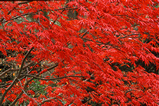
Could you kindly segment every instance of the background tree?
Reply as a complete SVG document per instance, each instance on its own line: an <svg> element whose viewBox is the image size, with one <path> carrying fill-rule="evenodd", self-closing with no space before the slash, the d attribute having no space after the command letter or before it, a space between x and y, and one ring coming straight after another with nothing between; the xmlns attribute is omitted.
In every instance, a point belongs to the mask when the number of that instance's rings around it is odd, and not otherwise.
<svg viewBox="0 0 159 106"><path fill-rule="evenodd" d="M31 106L64 105L75 105L79 106L84 105L153 105L159 105L159 78L158 74L159 66L159 61L158 54L159 50L158 46L159 42L159 17L158 0L98 0L71 0L69 1L30 1L0 2L0 42L1 60L4 64L0 72L0 90L1 92L0 105L27 105ZM4 75L11 75L11 78L6 80Z"/></svg>

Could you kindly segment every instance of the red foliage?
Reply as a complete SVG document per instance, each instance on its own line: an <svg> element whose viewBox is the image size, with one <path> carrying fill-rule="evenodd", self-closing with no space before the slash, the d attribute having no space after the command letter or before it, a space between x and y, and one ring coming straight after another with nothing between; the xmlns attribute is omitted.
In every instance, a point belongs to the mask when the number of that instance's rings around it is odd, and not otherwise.
<svg viewBox="0 0 159 106"><path fill-rule="evenodd" d="M158 73L159 65L159 59L158 55L159 51L159 15L158 0L72 0L67 3L62 0L52 1L5 1L0 1L0 52L4 55L7 62L16 64L19 68L18 70L10 69L10 71L16 71L17 73L12 82L10 82L4 87L0 88L3 97L0 101L0 105L2 104L7 100L15 104L18 100L20 104L29 100L28 106L43 105L41 106L56 105L76 105L81 106L89 105L94 103L101 104L105 106L110 105L125 105L151 105L155 106L159 105L159 77ZM48 93L43 93L41 94L37 93L30 88L37 83L34 79L38 79L41 85L47 86L42 90ZM145 67L149 66L151 64L155 65L155 73L148 73ZM131 71L125 70L122 66L128 67ZM77 16L68 16L72 13L74 15L77 11ZM0 71L0 77L4 75L2 71ZM49 77L43 77L46 72ZM8 51L14 52L14 54L9 54ZM0 85L4 82L0 79ZM15 101L19 94L20 98ZM140 60L144 65L139 64ZM49 13L46 16L45 12Z"/></svg>

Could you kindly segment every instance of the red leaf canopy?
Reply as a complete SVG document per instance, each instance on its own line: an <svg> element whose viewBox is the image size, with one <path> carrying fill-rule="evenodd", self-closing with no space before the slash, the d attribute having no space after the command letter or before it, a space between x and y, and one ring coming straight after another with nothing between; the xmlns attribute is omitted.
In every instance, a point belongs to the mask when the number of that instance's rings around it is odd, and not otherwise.
<svg viewBox="0 0 159 106"><path fill-rule="evenodd" d="M6 70L0 71L0 77L9 72L16 72L12 79L6 82L8 84L0 88L2 96L0 102L0 106L8 101L13 105L17 103L21 104L25 102L30 106L40 105L45 106L51 105L52 106L65 105L76 106L94 105L101 105L105 106L114 105L119 105L123 106L132 105L151 105L155 106L159 105L159 77L158 73L159 65L159 15L158 0L72 0L66 1L61 0L57 1L17 1L13 2L9 1L0 1L0 47L1 55L4 55L4 60L10 65L10 69ZM44 89L40 92L36 92L36 89L32 90L36 84ZM3 84L3 78L0 79L0 84ZM150 68L153 64L154 71Z"/></svg>

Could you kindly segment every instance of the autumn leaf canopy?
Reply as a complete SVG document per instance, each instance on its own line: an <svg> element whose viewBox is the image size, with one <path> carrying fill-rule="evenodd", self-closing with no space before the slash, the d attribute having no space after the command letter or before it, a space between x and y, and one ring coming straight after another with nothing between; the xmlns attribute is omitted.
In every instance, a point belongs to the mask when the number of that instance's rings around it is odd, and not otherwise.
<svg viewBox="0 0 159 106"><path fill-rule="evenodd" d="M51 0L49 1L0 1L0 106L10 105L11 106L17 105L40 106L64 106L62 105L71 106L141 106L147 106L145 105L155 106L159 106L159 23L159 0L65 0Z"/></svg>

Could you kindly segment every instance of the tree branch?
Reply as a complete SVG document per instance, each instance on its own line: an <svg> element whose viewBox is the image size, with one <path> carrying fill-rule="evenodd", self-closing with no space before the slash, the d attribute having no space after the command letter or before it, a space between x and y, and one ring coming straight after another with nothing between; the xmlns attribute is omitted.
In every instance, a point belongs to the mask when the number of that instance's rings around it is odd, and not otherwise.
<svg viewBox="0 0 159 106"><path fill-rule="evenodd" d="M22 70L23 70L24 63L26 59L30 53L33 49L33 46L27 53L22 62L21 67L19 70L19 72L17 76L18 79L20 75Z"/></svg>
<svg viewBox="0 0 159 106"><path fill-rule="evenodd" d="M89 31L85 31L83 35L80 37L83 38L88 32Z"/></svg>
<svg viewBox="0 0 159 106"><path fill-rule="evenodd" d="M22 76L33 77L35 79L44 80L48 81L51 80L57 80L65 78L74 77L87 77L85 76L65 76L56 78L44 79L46 78L37 77L33 75L27 74L22 74Z"/></svg>
<svg viewBox="0 0 159 106"><path fill-rule="evenodd" d="M27 4L25 3L33 2L31 0L29 1L21 2L16 5L13 9L8 12L8 16L14 9L16 9L17 6L23 4ZM3 17L0 21L1 23L4 19Z"/></svg>
<svg viewBox="0 0 159 106"><path fill-rule="evenodd" d="M18 100L22 95L24 92L22 90L21 92L17 97L11 104L10 106L13 106ZM24 86L24 91L26 89L29 83L30 82L35 78L32 78L27 81L26 82ZM36 76L40 75L40 74L39 72Z"/></svg>
<svg viewBox="0 0 159 106"><path fill-rule="evenodd" d="M22 14L18 16L12 17L10 20L2 21L2 23L8 22L8 21L16 19L21 17L22 16L33 14L37 13L35 12L31 12L33 13L28 13Z"/></svg>
<svg viewBox="0 0 159 106"><path fill-rule="evenodd" d="M10 105L11 106L13 106L18 100L22 95L24 92L22 90L21 92L16 98ZM28 82L30 82L35 78L32 78L26 82L24 86L24 91L26 89L28 84L30 83Z"/></svg>
<svg viewBox="0 0 159 106"><path fill-rule="evenodd" d="M40 12L38 11L36 12L28 13L22 14L18 16L13 17L9 20L5 20L4 22L3 20L0 22L4 23L9 21L12 20L20 18L22 16L28 15L31 14L37 14L35 13ZM63 9L68 10L72 9L73 10L78 9L76 8L60 8L58 9L51 10L49 9L43 9L48 11L52 11L65 10Z"/></svg>
<svg viewBox="0 0 159 106"><path fill-rule="evenodd" d="M13 86L17 81L17 76L13 81L11 85L7 88L1 98L0 102L0 106L2 106L2 101L3 103L4 98L7 93Z"/></svg>
<svg viewBox="0 0 159 106"><path fill-rule="evenodd" d="M10 89L12 88L15 83L17 83L18 79L20 76L21 71L23 70L23 66L26 59L30 53L33 49L33 46L28 52L24 58L22 62L21 67L19 70L19 72L17 76L18 77L15 77L12 83L5 91L1 98L0 102L0 106L1 106L5 96Z"/></svg>
<svg viewBox="0 0 159 106"><path fill-rule="evenodd" d="M59 17L59 14L56 19L53 21L53 26ZM61 14L65 11L66 7L63 7L65 8L61 11L60 15Z"/></svg>
<svg viewBox="0 0 159 106"><path fill-rule="evenodd" d="M44 100L39 104L40 106L46 102L48 102L52 100L53 99L55 99L55 97L52 97ZM60 93L59 97L61 95Z"/></svg>
<svg viewBox="0 0 159 106"><path fill-rule="evenodd" d="M35 99L29 96L25 90L26 89L22 89L23 93L28 96L28 97L32 99L38 104L38 103ZM23 88L21 81L18 79L20 83L20 86ZM39 106L40 105L38 105L38 106Z"/></svg>
<svg viewBox="0 0 159 106"><path fill-rule="evenodd" d="M21 69L9 69L0 74L0 78L1 77L10 71L17 71ZM30 62L30 63L23 67L24 70L26 68L32 64L34 63L32 62Z"/></svg>

